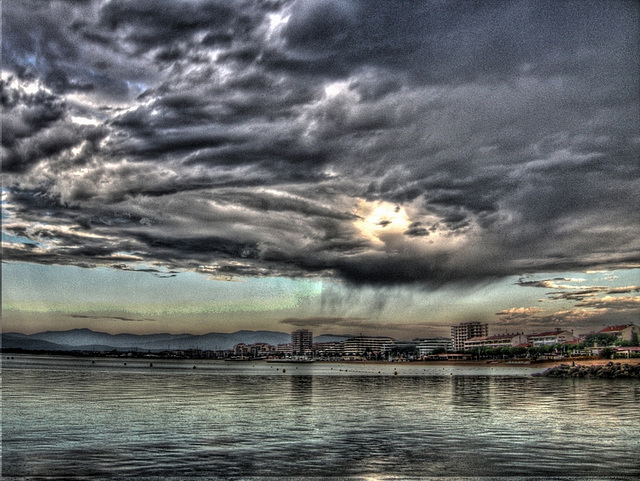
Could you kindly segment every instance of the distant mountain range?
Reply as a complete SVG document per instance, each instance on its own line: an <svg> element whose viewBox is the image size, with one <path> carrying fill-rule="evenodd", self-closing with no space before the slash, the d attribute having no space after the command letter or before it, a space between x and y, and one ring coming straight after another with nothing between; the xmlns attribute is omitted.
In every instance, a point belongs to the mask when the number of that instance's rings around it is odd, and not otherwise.
<svg viewBox="0 0 640 481"><path fill-rule="evenodd" d="M33 334L25 334L13 332L2 334L2 349L14 349L60 351L106 351L110 350L129 351L139 350L150 351L181 350L190 349L213 350L221 350L230 349L235 345L240 343L251 344L259 342L263 342L274 345L288 343L291 339L291 335L287 333L270 331L257 331L243 330L232 333L209 333L200 335L188 334L152 334L146 335L124 334L112 334L85 329L75 329L64 331L49 331ZM323 342L342 341L350 336L322 335L314 338L314 342Z"/></svg>

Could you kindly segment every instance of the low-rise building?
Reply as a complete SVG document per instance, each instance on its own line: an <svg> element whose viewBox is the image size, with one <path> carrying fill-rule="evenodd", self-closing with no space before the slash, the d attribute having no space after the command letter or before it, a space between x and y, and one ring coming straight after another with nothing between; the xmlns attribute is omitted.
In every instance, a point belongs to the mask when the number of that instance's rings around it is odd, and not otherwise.
<svg viewBox="0 0 640 481"><path fill-rule="evenodd" d="M389 358L389 360L398 359L414 360L418 355L417 347L418 345L418 341L399 341L395 340L391 342L383 344L382 349L382 354Z"/></svg>
<svg viewBox="0 0 640 481"><path fill-rule="evenodd" d="M251 357L256 358L262 358L270 356L276 353L276 346L271 345L267 343L255 343L248 346L248 350Z"/></svg>
<svg viewBox="0 0 640 481"><path fill-rule="evenodd" d="M330 357L328 358L340 356L342 352L342 342L322 342L314 343L313 348L317 356L325 358Z"/></svg>
<svg viewBox="0 0 640 481"><path fill-rule="evenodd" d="M394 338L386 337L362 336L359 336L342 341L342 348L344 355L348 356L351 355L362 355L366 353L375 354L379 354L383 352L383 348L385 344L391 344Z"/></svg>
<svg viewBox="0 0 640 481"><path fill-rule="evenodd" d="M292 343L286 343L284 344L278 344L276 347L276 352L279 353L287 355L291 355L293 352L293 348L291 344Z"/></svg>
<svg viewBox="0 0 640 481"><path fill-rule="evenodd" d="M247 345L243 343L240 343L233 346L233 355L239 357L243 357L248 356L249 352L249 349Z"/></svg>
<svg viewBox="0 0 640 481"><path fill-rule="evenodd" d="M507 333L503 334L499 334L488 336L476 337L469 339L464 342L464 350L468 351L479 348L494 349L504 347L513 347L521 345L527 342L527 336L522 333Z"/></svg>
<svg viewBox="0 0 640 481"><path fill-rule="evenodd" d="M427 338L419 339L417 344L418 356L423 357L431 354L435 351L442 351L449 352L454 350L453 340L451 338L443 337L435 337L431 338Z"/></svg>
<svg viewBox="0 0 640 481"><path fill-rule="evenodd" d="M531 334L528 335L528 342L534 347L538 347L547 345L562 344L573 342L575 342L575 339L573 331L563 330L559 328L553 331L548 331Z"/></svg>
<svg viewBox="0 0 640 481"><path fill-rule="evenodd" d="M623 325L618 325L608 326L600 330L598 333L615 335L619 340L630 341L640 338L640 328L634 324L625 324Z"/></svg>

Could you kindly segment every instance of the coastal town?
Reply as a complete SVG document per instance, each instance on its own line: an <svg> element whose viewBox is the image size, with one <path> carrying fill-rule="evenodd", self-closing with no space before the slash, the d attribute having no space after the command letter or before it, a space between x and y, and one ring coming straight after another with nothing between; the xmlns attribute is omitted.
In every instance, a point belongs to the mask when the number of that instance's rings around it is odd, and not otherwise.
<svg viewBox="0 0 640 481"><path fill-rule="evenodd" d="M464 322L451 327L451 336L414 339L410 341L400 341L386 336L354 336L339 342L314 342L311 330L301 329L291 332L291 343L274 346L265 343L237 344L227 355L228 359L244 360L271 359L357 361L392 361L400 362L437 360L462 361L489 359L561 360L566 357L640 357L640 328L633 323L605 327L596 332L578 335L571 331L558 328L554 330L527 334L520 332L489 335L489 324L478 322Z"/></svg>
<svg viewBox="0 0 640 481"><path fill-rule="evenodd" d="M528 364L534 362L555 362L567 359L625 359L640 358L640 328L635 324L612 325L584 334L577 334L573 331L559 328L541 332L489 333L489 324L476 321L459 323L450 327L450 337L443 336L419 338L408 341L394 339L387 336L345 336L341 339L322 342L314 341L313 331L306 329L299 329L291 332L290 343L272 344L266 342L238 343L229 349L203 349L195 347L180 349L78 349L66 351L54 351L30 349L12 349L3 344L3 352L30 352L48 354L70 354L76 356L119 357L181 359L208 359L229 361L308 362L324 361L341 362L400 362L461 361L507 362L514 364ZM332 336L320 336L320 340Z"/></svg>

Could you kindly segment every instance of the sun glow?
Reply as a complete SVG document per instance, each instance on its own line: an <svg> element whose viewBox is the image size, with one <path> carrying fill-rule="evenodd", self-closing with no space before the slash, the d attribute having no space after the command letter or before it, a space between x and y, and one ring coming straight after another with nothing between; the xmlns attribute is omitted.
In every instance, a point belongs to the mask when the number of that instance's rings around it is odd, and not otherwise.
<svg viewBox="0 0 640 481"><path fill-rule="evenodd" d="M411 222L404 208L398 205L383 201L369 202L365 200L360 200L355 214L360 217L353 223L362 236L376 243L383 243L382 239L385 235L396 234L401 234L406 231Z"/></svg>

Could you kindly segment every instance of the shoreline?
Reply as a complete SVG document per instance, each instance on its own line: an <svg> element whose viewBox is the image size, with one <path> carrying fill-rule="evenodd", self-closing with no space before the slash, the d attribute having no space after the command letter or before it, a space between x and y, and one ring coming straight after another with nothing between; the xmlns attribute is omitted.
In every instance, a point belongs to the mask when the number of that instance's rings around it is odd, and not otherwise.
<svg viewBox="0 0 640 481"><path fill-rule="evenodd" d="M327 364L334 363L357 365L417 366L452 367L481 367L522 368L534 368L547 369L562 366L603 366L611 362L631 365L633 366L640 365L640 358L618 358L614 359L594 358L567 358L560 360L544 360L536 361L514 360L443 360L401 361L363 360L314 360L315 363ZM81 358L102 358L123 359L123 357L115 356L93 356L83 353L63 351L59 352L12 352L8 350L0 353L7 358L16 355L53 356ZM164 359L178 361L227 361L223 359L177 357L159 358L139 358L134 356L125 358L132 360L136 359L153 360ZM263 359L248 359L237 362L272 362L275 360Z"/></svg>
<svg viewBox="0 0 640 481"><path fill-rule="evenodd" d="M610 362L619 363L626 363L632 365L640 365L640 358L603 359L597 358L595 359L571 359L555 360L533 361L529 363L524 363L505 361L500 360L495 362L483 360L479 361L462 361L446 360L424 361L395 362L381 361L316 361L322 363L330 363L332 362L350 364L375 365L396 365L419 366L449 366L472 367L484 366L489 367L507 367L520 368L524 367L549 368L575 363L576 366L598 366L605 365Z"/></svg>

